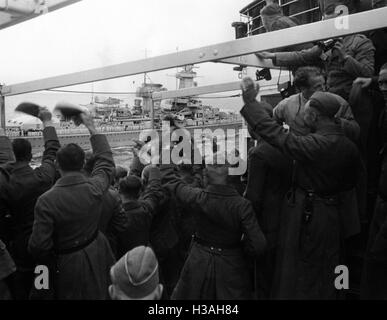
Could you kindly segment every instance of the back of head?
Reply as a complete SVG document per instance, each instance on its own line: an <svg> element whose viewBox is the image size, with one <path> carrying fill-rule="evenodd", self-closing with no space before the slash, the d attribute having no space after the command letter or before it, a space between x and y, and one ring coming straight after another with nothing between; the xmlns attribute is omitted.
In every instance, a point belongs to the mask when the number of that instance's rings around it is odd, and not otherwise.
<svg viewBox="0 0 387 320"><path fill-rule="evenodd" d="M32 157L32 149L31 144L27 139L23 139L19 138L13 140L12 145L13 151L16 161L22 162L23 161L27 161L27 162L31 161Z"/></svg>
<svg viewBox="0 0 387 320"><path fill-rule="evenodd" d="M121 299L156 300L161 298L162 288L159 283L159 277L158 262L154 252L150 247L140 246L129 251L112 267L110 273L111 275L112 285L109 289L111 295L113 299Z"/></svg>
<svg viewBox="0 0 387 320"><path fill-rule="evenodd" d="M269 3L261 9L260 14L264 16L275 17L273 16L280 17L278 16L283 16L283 13L281 7L276 3Z"/></svg>
<svg viewBox="0 0 387 320"><path fill-rule="evenodd" d="M132 198L138 198L142 187L142 182L140 178L136 176L132 175L130 175L126 177L119 180L119 193L125 196Z"/></svg>
<svg viewBox="0 0 387 320"><path fill-rule="evenodd" d="M61 170L65 172L76 171L81 171L84 166L85 160L85 153L83 149L77 144L72 143L63 147L58 151L56 156L58 165Z"/></svg>
<svg viewBox="0 0 387 320"><path fill-rule="evenodd" d="M262 23L265 28L267 32L273 31L273 24L279 19L283 18L284 16L281 8L278 4L274 3L270 3L261 9L260 13L261 15Z"/></svg>
<svg viewBox="0 0 387 320"><path fill-rule="evenodd" d="M324 116L330 119L334 119L341 106L339 101L335 95L328 92L326 92L316 91L312 96L309 101L310 103L310 107L311 107L318 111L321 116Z"/></svg>

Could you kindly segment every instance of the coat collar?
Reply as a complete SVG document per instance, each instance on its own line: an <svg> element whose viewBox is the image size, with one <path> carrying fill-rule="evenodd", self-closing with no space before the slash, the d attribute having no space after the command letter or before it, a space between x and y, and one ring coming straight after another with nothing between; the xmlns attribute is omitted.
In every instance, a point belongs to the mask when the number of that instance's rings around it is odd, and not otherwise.
<svg viewBox="0 0 387 320"><path fill-rule="evenodd" d="M4 165L4 168L10 172L19 171L25 172L29 172L33 171L32 167L28 164L25 162L20 162L12 161L14 162L10 162Z"/></svg>
<svg viewBox="0 0 387 320"><path fill-rule="evenodd" d="M58 187L62 187L80 184L88 182L87 181L87 179L83 173L79 172L80 173L73 173L64 177L60 178L56 183L57 188Z"/></svg>
<svg viewBox="0 0 387 320"><path fill-rule="evenodd" d="M330 124L325 124L322 126L316 129L316 133L322 135L326 136L329 135L344 135L341 125L338 123L332 123Z"/></svg>
<svg viewBox="0 0 387 320"><path fill-rule="evenodd" d="M232 185L219 185L211 184L206 187L205 191L216 194L220 195L229 196L239 195L238 193Z"/></svg>

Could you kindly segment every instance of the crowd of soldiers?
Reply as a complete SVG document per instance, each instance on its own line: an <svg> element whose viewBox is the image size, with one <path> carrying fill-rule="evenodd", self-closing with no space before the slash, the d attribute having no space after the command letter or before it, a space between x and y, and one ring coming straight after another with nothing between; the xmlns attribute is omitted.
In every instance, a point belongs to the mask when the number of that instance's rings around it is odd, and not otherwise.
<svg viewBox="0 0 387 320"><path fill-rule="evenodd" d="M140 145L133 148L133 158L128 170L115 165L106 135L98 134L91 116L82 112L75 121L89 129L92 152L86 152L76 144L61 146L51 120L52 114L45 108L40 108L38 117L43 123L44 151L40 167L31 168L32 151L30 141L20 138L11 140L0 131L0 299L202 299L338 299L348 297L348 292L335 286L337 266L347 266L351 274L358 274L358 292L363 299L387 299L387 155L387 54L383 50L387 42L386 30L379 30L369 34L355 34L336 40L333 47L326 51L321 44L309 45L300 51L260 52L259 57L293 70L296 93L283 100L275 107L257 100L259 86L249 77L241 82L243 102L242 114L255 145L249 149L247 173L240 176L229 176L230 163L174 164L146 165L141 157ZM325 18L335 17L335 8L328 4L351 6L352 1L336 0L323 5ZM276 4L270 1L263 13L277 11ZM48 280L42 277L47 269ZM215 144L215 156L220 152Z"/></svg>

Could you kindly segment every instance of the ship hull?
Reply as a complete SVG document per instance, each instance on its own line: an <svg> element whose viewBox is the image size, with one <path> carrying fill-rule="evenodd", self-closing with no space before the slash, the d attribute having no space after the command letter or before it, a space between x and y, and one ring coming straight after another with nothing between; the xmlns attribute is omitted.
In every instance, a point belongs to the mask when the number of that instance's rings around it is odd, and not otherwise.
<svg viewBox="0 0 387 320"><path fill-rule="evenodd" d="M132 145L132 141L139 138L140 132L145 130L138 130L136 131L131 131L109 132L103 133L107 136L110 146L113 148L120 147L124 147ZM67 135L60 135L59 138L61 145L65 145L71 143L75 143L77 144L86 150L91 148L90 142L88 134L71 134ZM201 126L187 127L185 128L192 133L196 129L208 129L212 130L221 129L225 130L229 129L233 129L238 130L242 128L242 122L234 122L236 123L218 124L205 125ZM35 154L44 151L44 141L42 136L31 136L29 137L21 137L30 141L32 148L32 153ZM10 140L14 139L19 137L11 137Z"/></svg>

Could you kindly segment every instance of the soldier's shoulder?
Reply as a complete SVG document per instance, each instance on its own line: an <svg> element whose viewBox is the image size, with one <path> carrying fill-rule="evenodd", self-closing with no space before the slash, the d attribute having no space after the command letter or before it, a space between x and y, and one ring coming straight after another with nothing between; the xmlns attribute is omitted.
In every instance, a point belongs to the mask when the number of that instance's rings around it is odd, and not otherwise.
<svg viewBox="0 0 387 320"><path fill-rule="evenodd" d="M355 45L369 44L370 46L374 46L373 45L372 41L365 35L363 34L355 34L351 36L352 40L352 44Z"/></svg>

